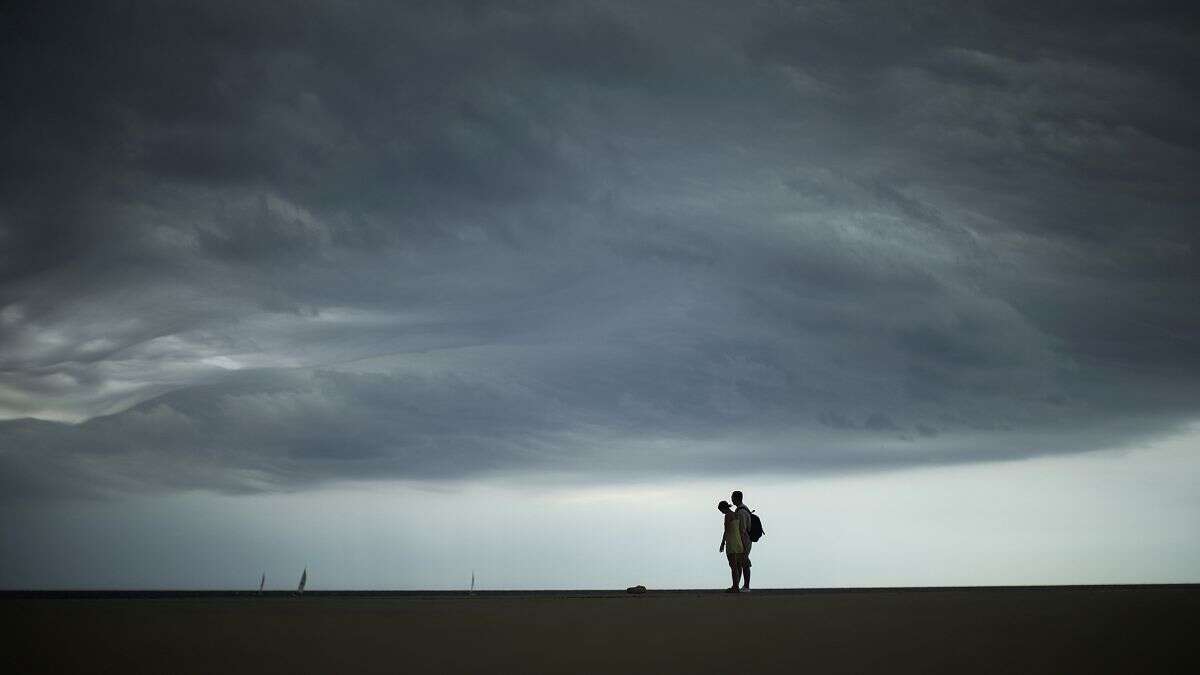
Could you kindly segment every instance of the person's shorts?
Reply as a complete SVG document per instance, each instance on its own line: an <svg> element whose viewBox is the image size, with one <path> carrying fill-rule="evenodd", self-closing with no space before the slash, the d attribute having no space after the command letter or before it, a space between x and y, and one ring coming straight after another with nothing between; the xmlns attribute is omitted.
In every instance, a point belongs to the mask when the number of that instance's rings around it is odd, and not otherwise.
<svg viewBox="0 0 1200 675"><path fill-rule="evenodd" d="M746 553L737 553L726 551L727 555L727 559L731 567L735 565L745 567L749 567L750 563Z"/></svg>

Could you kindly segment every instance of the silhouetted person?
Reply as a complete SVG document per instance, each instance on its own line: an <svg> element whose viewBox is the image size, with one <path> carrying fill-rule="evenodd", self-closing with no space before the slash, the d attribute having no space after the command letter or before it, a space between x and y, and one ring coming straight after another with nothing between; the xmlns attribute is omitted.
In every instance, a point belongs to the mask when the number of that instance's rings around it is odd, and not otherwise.
<svg viewBox="0 0 1200 675"><path fill-rule="evenodd" d="M743 582L743 590L750 590L751 562L749 557L753 542L750 540L751 524L751 511L743 502L743 492L734 490L731 494L731 499L736 508L735 515L739 521L741 529L745 536L745 544L743 553L741 574Z"/></svg>
<svg viewBox="0 0 1200 675"><path fill-rule="evenodd" d="M732 585L726 592L739 593L739 581L743 567L743 561L749 542L748 535L741 525L741 520L734 514L729 503L723 500L718 503L718 510L724 514L723 533L719 551L725 551L731 572Z"/></svg>

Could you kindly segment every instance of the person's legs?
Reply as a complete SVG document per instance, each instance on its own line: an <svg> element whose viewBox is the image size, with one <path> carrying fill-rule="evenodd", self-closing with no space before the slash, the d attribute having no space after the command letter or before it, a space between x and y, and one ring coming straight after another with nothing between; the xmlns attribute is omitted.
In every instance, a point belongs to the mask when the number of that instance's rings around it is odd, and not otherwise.
<svg viewBox="0 0 1200 675"><path fill-rule="evenodd" d="M737 590L739 586L739 582L741 574L741 562L737 554L729 553L727 555L728 561L731 571L732 584L730 590Z"/></svg>
<svg viewBox="0 0 1200 675"><path fill-rule="evenodd" d="M750 554L750 548L748 547L744 554L741 557L741 575L743 579L743 588L748 589L750 588L751 564L749 556Z"/></svg>

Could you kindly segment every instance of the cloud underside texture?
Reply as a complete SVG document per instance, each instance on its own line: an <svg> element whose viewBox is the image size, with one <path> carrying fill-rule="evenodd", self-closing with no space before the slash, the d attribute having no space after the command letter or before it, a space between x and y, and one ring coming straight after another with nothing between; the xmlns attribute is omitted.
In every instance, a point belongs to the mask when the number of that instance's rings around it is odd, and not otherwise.
<svg viewBox="0 0 1200 675"><path fill-rule="evenodd" d="M895 3L640 3L366 4L289 8L247 2L4 9L0 154L0 481L8 495L198 488L235 491L289 489L332 479L440 479L533 473L613 479L739 471L831 471L1010 458L1111 447L1170 432L1195 417L1200 397L1197 68L1196 12L1148 3L971 3L899 8Z"/></svg>

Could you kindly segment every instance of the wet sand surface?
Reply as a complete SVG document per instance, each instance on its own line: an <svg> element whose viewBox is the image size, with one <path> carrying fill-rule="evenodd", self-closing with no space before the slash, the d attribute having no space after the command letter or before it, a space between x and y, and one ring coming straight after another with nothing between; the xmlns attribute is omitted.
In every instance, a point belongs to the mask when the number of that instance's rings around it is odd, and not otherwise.
<svg viewBox="0 0 1200 675"><path fill-rule="evenodd" d="M52 598L6 597L0 600L16 660L14 672L97 673L561 673L621 672L670 673L724 672L777 673L945 673L1200 672L1200 650L1195 643L1200 617L1200 586L832 591L769 591L742 595L677 591L642 595L550 593L534 594L356 596L147 598Z"/></svg>

